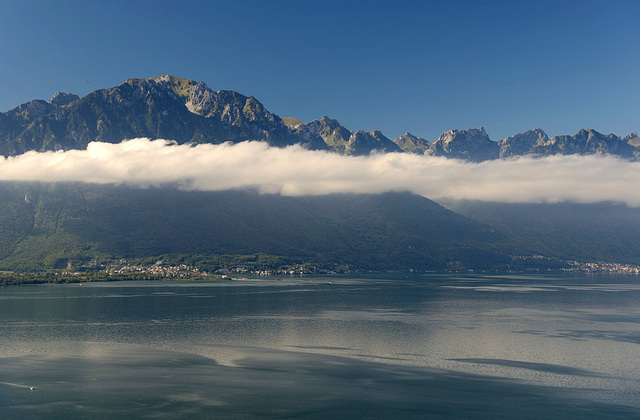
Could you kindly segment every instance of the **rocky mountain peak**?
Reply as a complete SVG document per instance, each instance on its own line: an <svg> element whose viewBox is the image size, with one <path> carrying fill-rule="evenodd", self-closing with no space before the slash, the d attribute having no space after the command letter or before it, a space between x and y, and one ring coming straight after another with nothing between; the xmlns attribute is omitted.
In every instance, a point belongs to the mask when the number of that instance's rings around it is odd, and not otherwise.
<svg viewBox="0 0 640 420"><path fill-rule="evenodd" d="M139 93L147 94L153 91L158 92L172 93L185 102L188 102L195 92L201 92L209 89L204 82L197 82L193 80L182 78L167 74L167 75L149 78L129 78L122 86L129 85L136 87Z"/></svg>
<svg viewBox="0 0 640 420"><path fill-rule="evenodd" d="M322 124L327 126L332 129L335 129L342 126L341 125L336 119L331 118L327 116L324 116L317 120L315 120Z"/></svg>
<svg viewBox="0 0 640 420"><path fill-rule="evenodd" d="M341 125L337 120L324 116L322 118L311 121L306 124L299 124L294 129L294 134L308 141L321 141L325 144L325 148L328 148L338 153L345 153L345 149L352 132Z"/></svg>
<svg viewBox="0 0 640 420"><path fill-rule="evenodd" d="M593 129L580 129L573 137L574 141L581 143L590 144L605 144L608 146L612 146L616 147L618 143L627 144L624 142L617 136L613 134L609 134L605 135Z"/></svg>
<svg viewBox="0 0 640 420"><path fill-rule="evenodd" d="M48 102L56 106L64 106L76 100L80 99L78 95L73 94L69 93L57 92Z"/></svg>
<svg viewBox="0 0 640 420"><path fill-rule="evenodd" d="M505 158L523 155L529 153L532 147L539 145L543 145L547 143L549 139L545 132L542 129L538 128L537 129L529 130L509 137L499 141L498 144L500 149L499 156L501 158Z"/></svg>
<svg viewBox="0 0 640 420"><path fill-rule="evenodd" d="M382 134L380 130L375 130L367 132L360 130L359 131L352 133L345 148L345 154L357 156L360 155L367 155L374 151L385 153L394 152L401 152L401 149L393 142Z"/></svg>
<svg viewBox="0 0 640 420"><path fill-rule="evenodd" d="M55 109L55 105L43 100L31 100L7 112L7 114L15 116L27 123L30 122L39 117L47 114L51 112Z"/></svg>
<svg viewBox="0 0 640 420"><path fill-rule="evenodd" d="M398 137L393 141L405 152L419 154L424 154L431 147L431 143L425 139L414 135L407 132L402 136Z"/></svg>
<svg viewBox="0 0 640 420"><path fill-rule="evenodd" d="M178 77L170 74L160 76L151 78L149 79L152 80L158 83L163 83L161 82L173 84L190 83L196 83L192 80Z"/></svg>
<svg viewBox="0 0 640 420"><path fill-rule="evenodd" d="M204 82L197 82L193 80L178 77L171 75L164 75L146 80L154 81L158 85L170 90L185 102L185 106L192 112L198 114L206 116L206 112L202 110L207 108L205 104L210 99L213 92Z"/></svg>
<svg viewBox="0 0 640 420"><path fill-rule="evenodd" d="M633 146L636 147L640 146L640 137L639 137L637 132L633 132L623 138L622 141L624 141Z"/></svg>
<svg viewBox="0 0 640 420"><path fill-rule="evenodd" d="M474 128L462 130L455 129L449 130L441 134L436 142L439 142L445 144L449 144L453 142L460 142L464 141L465 143L474 142L482 142L491 141L483 126L479 128Z"/></svg>
<svg viewBox="0 0 640 420"><path fill-rule="evenodd" d="M470 129L462 130L453 129L442 133L439 137L425 153L426 154L436 156L442 156L473 161L491 160L499 157L499 147L496 142L491 141L484 127Z"/></svg>
<svg viewBox="0 0 640 420"><path fill-rule="evenodd" d="M305 124L305 123L297 118L293 117L281 117L284 124L288 127L292 129L295 129Z"/></svg>

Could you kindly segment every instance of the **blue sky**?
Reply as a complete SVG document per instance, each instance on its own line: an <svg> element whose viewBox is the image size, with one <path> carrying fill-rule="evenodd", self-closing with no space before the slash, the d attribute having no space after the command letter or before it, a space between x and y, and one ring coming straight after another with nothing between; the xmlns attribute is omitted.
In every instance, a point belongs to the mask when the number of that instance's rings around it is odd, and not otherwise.
<svg viewBox="0 0 640 420"><path fill-rule="evenodd" d="M150 77L169 74L206 82L212 89L229 89L258 98L271 112L308 121L328 114L352 130L379 130L392 139L408 131L432 141L443 131L484 126L494 141L539 126L550 135L573 134L582 127L623 136L640 128L640 31L638 27L640 0L578 1L352 1L330 2L282 1L58 1L0 0L0 111L6 111L31 99L49 99L57 90L85 95L93 90L119 85L130 77Z"/></svg>

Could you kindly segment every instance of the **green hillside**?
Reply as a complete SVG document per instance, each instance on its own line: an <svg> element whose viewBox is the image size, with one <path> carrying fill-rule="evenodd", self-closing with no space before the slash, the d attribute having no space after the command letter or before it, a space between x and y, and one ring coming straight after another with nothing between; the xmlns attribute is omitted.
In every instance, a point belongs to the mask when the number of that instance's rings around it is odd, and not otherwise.
<svg viewBox="0 0 640 420"><path fill-rule="evenodd" d="M640 209L607 203L586 205L572 203L554 204L506 204L463 201L446 203L451 211L428 199L407 193L329 195L312 197L285 197L245 191L206 192L185 191L172 187L142 189L124 186L60 183L0 183L0 269L22 272L69 268L77 269L116 259L143 260L151 265L157 259L186 264L206 270L247 266L262 269L304 264L331 270L485 269L509 267L513 256L542 255L560 260L595 261L640 264ZM541 269L561 264L546 260Z"/></svg>
<svg viewBox="0 0 640 420"><path fill-rule="evenodd" d="M355 269L440 269L457 260L465 267L488 268L509 262L507 239L487 226L454 213L425 198L404 193L391 193L379 195L336 195L294 198L240 191L214 192L190 192L168 187L143 189L121 186L73 184L0 183L0 269L21 271L81 266L94 259L117 258L147 258L166 255L198 256L201 261L215 261L216 256L265 254L297 263L310 262L327 268L345 266Z"/></svg>

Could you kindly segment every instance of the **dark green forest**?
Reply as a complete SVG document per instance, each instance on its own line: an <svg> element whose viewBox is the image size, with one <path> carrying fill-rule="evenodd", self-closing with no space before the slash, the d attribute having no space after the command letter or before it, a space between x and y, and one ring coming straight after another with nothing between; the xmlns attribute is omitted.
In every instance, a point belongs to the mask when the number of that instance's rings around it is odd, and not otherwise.
<svg viewBox="0 0 640 420"><path fill-rule="evenodd" d="M96 272L111 262L123 259L138 264L153 265L159 260L166 264L185 265L209 272L222 269L273 270L294 267L307 271L406 270L484 269L534 268L561 268L564 260L599 261L640 264L640 210L612 204L585 205L573 204L518 205L474 202L450 202L447 209L428 199L407 193L365 194L344 194L302 197L286 197L245 191L204 192L182 190L174 186L145 188L77 183L5 183L0 183L0 270L16 273L47 273L63 270L85 273ZM544 260L521 258L533 255L545 256Z"/></svg>
<svg viewBox="0 0 640 420"><path fill-rule="evenodd" d="M183 191L174 187L139 189L134 187L72 183L0 183L0 269L15 271L75 268L110 259L124 258L141 260L163 256L209 270L239 263L267 268L288 264L310 263L323 268L343 267L373 270L396 269L443 269L452 261L461 261L465 266L486 268L509 263L508 238L487 225L456 214L425 198L405 193L392 193L377 195L335 195L315 197L284 197L276 195L262 195L248 191L205 192Z"/></svg>

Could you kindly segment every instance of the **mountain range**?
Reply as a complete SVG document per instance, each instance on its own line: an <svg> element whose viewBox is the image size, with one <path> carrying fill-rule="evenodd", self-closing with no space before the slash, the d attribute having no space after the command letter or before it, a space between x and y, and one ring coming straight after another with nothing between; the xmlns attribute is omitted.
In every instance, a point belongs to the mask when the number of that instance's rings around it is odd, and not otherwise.
<svg viewBox="0 0 640 420"><path fill-rule="evenodd" d="M17 155L29 151L84 149L91 140L115 143L137 137L160 138L173 140L179 143L216 143L260 140L277 147L299 144L311 150L327 150L346 155L366 155L372 152L405 152L460 159L476 162L522 156L545 156L557 154L605 154L633 160L640 158L640 139L636 132L622 138L612 134L604 135L592 129L584 129L572 136L564 135L550 138L539 128L514 135L499 141L492 141L483 128L447 131L432 142L408 133L392 141L379 131L351 131L327 116L305 123L293 117L282 118L268 111L256 98L228 90L213 91L203 82L198 82L169 75L145 79L130 79L118 86L95 91L82 98L68 93L58 93L49 101L33 100L0 114L0 154L6 156Z"/></svg>

